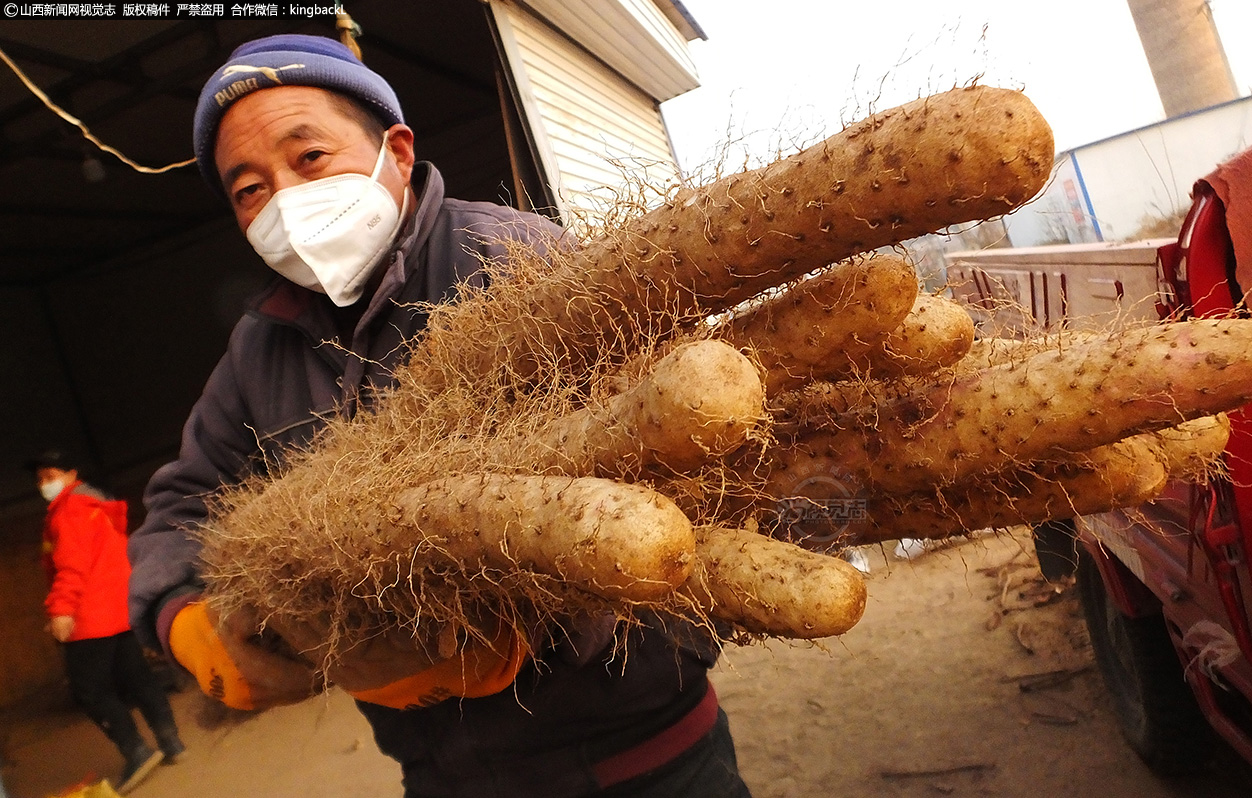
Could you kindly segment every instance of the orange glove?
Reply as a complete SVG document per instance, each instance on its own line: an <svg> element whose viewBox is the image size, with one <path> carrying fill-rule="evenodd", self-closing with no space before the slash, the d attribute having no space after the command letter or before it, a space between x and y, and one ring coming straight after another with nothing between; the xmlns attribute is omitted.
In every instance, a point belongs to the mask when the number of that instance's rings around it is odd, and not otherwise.
<svg viewBox="0 0 1252 798"><path fill-rule="evenodd" d="M452 697L476 698L499 693L511 685L528 657L528 650L519 634L505 625L490 646L479 643L467 644L457 656L438 661L429 668L381 687L348 692L356 700L397 709L410 709L431 706Z"/></svg>
<svg viewBox="0 0 1252 798"><path fill-rule="evenodd" d="M187 605L174 616L169 633L169 647L174 658L194 676L201 690L229 707L237 709L255 709L252 690L228 652L207 612L204 602L197 601Z"/></svg>
<svg viewBox="0 0 1252 798"><path fill-rule="evenodd" d="M267 640L250 613L241 609L221 619L200 600L181 608L174 617L169 633L169 646L174 658L195 677L202 691L230 707L238 709L262 709L279 705L298 703L324 689L325 681L310 663L282 651L283 641L277 639Z"/></svg>

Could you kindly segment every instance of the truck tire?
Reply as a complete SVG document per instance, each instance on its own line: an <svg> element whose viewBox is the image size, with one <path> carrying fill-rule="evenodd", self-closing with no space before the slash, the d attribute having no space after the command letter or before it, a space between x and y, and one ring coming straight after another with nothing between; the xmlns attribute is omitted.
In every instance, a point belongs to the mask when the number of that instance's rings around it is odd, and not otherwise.
<svg viewBox="0 0 1252 798"><path fill-rule="evenodd" d="M1077 543L1074 519L1060 519L1041 523L1032 527L1032 536L1041 573L1050 582L1062 582L1075 574L1077 563Z"/></svg>
<svg viewBox="0 0 1252 798"><path fill-rule="evenodd" d="M1122 613L1109 596L1098 567L1091 555L1081 551L1077 570L1077 585L1097 664L1106 684L1123 734L1132 748L1151 770L1163 776L1194 774L1209 764L1215 751L1215 737L1184 677L1181 665L1161 615L1133 618Z"/></svg>

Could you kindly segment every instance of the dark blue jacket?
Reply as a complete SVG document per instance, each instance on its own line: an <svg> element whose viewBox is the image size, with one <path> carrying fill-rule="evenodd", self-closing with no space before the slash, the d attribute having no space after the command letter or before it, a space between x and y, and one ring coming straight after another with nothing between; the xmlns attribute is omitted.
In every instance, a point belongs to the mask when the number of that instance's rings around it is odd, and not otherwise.
<svg viewBox="0 0 1252 798"><path fill-rule="evenodd" d="M206 517L203 497L310 439L325 417L367 405L374 390L389 388L405 342L423 329L426 316L405 304L451 300L458 281L481 284L480 259L502 258L506 251L491 237L559 234L560 229L547 220L500 206L445 198L442 177L430 164L419 164L412 181L417 203L396 254L350 339L328 346L338 335L335 308L326 297L279 279L235 326L227 352L212 374L185 427L179 458L156 472L146 490L147 519L131 538L131 625L149 645L165 646L170 612L182 597L198 590L196 563L199 544L188 532ZM669 635L645 627L632 634L630 647L610 663L597 656L587 663L554 645L522 670L512 690L488 698L445 702L432 708L402 711L362 704L381 750L401 762L410 796L576 796L594 787L591 764L654 735L693 707L704 695L713 655L698 645L677 645Z"/></svg>

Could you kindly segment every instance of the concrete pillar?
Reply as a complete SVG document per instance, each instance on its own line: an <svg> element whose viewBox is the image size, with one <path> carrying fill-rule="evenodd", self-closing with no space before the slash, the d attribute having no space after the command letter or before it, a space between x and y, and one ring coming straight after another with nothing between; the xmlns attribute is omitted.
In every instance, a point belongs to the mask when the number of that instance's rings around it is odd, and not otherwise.
<svg viewBox="0 0 1252 798"><path fill-rule="evenodd" d="M1217 32L1207 0L1128 0L1129 5L1167 117L1172 117L1238 98L1236 84Z"/></svg>

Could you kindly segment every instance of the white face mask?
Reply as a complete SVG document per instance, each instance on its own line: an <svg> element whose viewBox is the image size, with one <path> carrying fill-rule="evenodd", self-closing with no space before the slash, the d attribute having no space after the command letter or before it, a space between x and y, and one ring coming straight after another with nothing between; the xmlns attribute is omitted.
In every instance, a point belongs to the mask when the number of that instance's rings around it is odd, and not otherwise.
<svg viewBox="0 0 1252 798"><path fill-rule="evenodd" d="M54 479L40 483L39 490L45 501L51 502L61 493L65 486L64 480Z"/></svg>
<svg viewBox="0 0 1252 798"><path fill-rule="evenodd" d="M339 307L349 306L359 299L373 270L388 251L401 224L403 213L390 194L378 181L386 152L385 140L371 175L353 173L331 176L281 190L274 194L245 232L248 241L271 268L298 285L324 293Z"/></svg>

